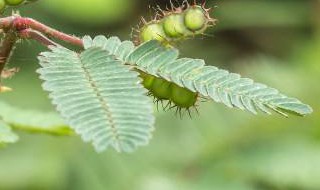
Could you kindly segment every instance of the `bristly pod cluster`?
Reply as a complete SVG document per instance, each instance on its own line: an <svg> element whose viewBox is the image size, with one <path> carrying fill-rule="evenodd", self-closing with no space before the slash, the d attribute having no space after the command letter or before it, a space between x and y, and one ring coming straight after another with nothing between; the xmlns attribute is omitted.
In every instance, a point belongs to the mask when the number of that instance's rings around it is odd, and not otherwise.
<svg viewBox="0 0 320 190"><path fill-rule="evenodd" d="M143 18L142 18L140 27L139 25L137 30L135 28L136 33L133 37L136 45L152 40L157 40L163 42L168 45L171 45L178 41L184 40L195 36L203 34L209 27L215 25L216 19L210 17L210 12L211 8L206 8L204 2L201 6L196 3L190 5L186 0L181 6L175 7L172 3L170 9L162 10L159 7L158 10L159 10L151 21L147 21Z"/></svg>
<svg viewBox="0 0 320 190"><path fill-rule="evenodd" d="M21 5L25 3L29 3L37 1L38 0L0 0L0 13L4 11L7 6L17 6Z"/></svg>
<svg viewBox="0 0 320 190"><path fill-rule="evenodd" d="M134 37L135 43L137 45L152 40L156 40L162 42L163 45L169 48L176 42L190 38L195 36L204 34L208 27L213 26L216 20L210 17L210 9L205 8L205 2L201 6L195 3L191 6L186 0L180 7L176 7L171 3L171 9L164 10L158 9L162 14L156 14L153 20L148 22L142 18L142 24L137 31L137 33ZM140 72L140 75L143 80L143 86L150 91L150 95L154 96L157 103L160 101L162 103L167 100L168 102L167 106L170 108L176 107L178 111L185 108L188 112L191 107L194 107L199 96L197 92L193 92L183 87L177 85L164 79L156 77L152 75Z"/></svg>

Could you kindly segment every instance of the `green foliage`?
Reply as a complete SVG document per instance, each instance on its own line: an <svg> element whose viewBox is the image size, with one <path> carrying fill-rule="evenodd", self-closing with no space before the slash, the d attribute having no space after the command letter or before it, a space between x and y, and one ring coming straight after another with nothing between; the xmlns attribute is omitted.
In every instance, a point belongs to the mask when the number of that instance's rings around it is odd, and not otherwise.
<svg viewBox="0 0 320 190"><path fill-rule="evenodd" d="M147 42L138 47L133 51L129 41L123 43L131 48L125 52L134 51L126 56L119 56L115 54L116 57L126 63L128 63L149 74L163 78L176 84L181 87L184 87L203 96L224 104L229 107L236 107L242 110L246 110L255 114L259 111L269 114L273 111L285 116L291 113L303 116L312 112L312 108L296 99L287 97L275 89L259 83L254 83L252 79L242 78L238 74L230 73L228 71L219 69L213 66L205 66L204 60L185 58L178 59L178 50L166 48L156 41ZM115 49L120 49L124 44L114 38L108 39L102 36L98 36L93 40L84 37L85 44L90 44L96 46L103 47L111 52Z"/></svg>
<svg viewBox="0 0 320 190"><path fill-rule="evenodd" d="M6 4L10 6L16 6L21 4L25 1L23 0L5 0Z"/></svg>
<svg viewBox="0 0 320 190"><path fill-rule="evenodd" d="M43 112L34 110L26 110L14 107L4 102L0 102L1 111L0 116L4 122L5 122L15 129L35 133L46 133L54 135L72 135L73 131L69 128L57 114L48 112L48 113Z"/></svg>
<svg viewBox="0 0 320 190"><path fill-rule="evenodd" d="M123 42L119 48L117 44L121 42L116 38L111 38L107 44L100 44L111 51L107 51L100 47L91 47L86 43L86 50L80 54L62 47L52 47L50 52L43 52L39 58L42 68L37 71L41 74L41 79L45 80L43 88L50 92L53 104L57 105L57 109L75 131L82 136L83 140L92 142L96 150L100 152L111 146L118 151L131 152L138 146L147 144L151 136L150 132L153 130L154 119L151 99L145 95L146 91L140 83L137 72L133 71L128 67L122 61L114 59L114 54L121 58L126 57L133 47L131 43Z"/></svg>
<svg viewBox="0 0 320 190"><path fill-rule="evenodd" d="M0 13L3 12L4 8L5 10L6 4L4 0L0 0Z"/></svg>
<svg viewBox="0 0 320 190"><path fill-rule="evenodd" d="M50 0L43 0L38 3L42 4L44 9L54 16L56 19L60 18L68 22L77 23L80 28L85 24L90 25L95 25L106 26L106 24L115 23L121 21L133 12L132 9L135 2L131 0L116 0L118 1L110 0Z"/></svg>
<svg viewBox="0 0 320 190"><path fill-rule="evenodd" d="M4 122L1 120L0 121L0 146L4 144L10 143L14 143L18 141L19 137L14 133L12 131L9 125L8 125Z"/></svg>

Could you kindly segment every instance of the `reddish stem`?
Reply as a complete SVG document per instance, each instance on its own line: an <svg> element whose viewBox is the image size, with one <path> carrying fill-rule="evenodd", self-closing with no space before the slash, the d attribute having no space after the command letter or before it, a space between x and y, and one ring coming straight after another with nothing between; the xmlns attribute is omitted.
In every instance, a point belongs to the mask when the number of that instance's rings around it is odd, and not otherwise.
<svg viewBox="0 0 320 190"><path fill-rule="evenodd" d="M81 39L75 36L66 34L54 29L39 22L33 19L29 18L20 17L16 17L13 22L13 27L18 30L21 29L23 29L30 28L40 32L51 37L53 37L62 41L78 46L83 47L83 43Z"/></svg>
<svg viewBox="0 0 320 190"><path fill-rule="evenodd" d="M19 16L20 15L14 15L8 17L0 18L0 31L4 32L5 36L1 43L0 48L0 92L1 90L1 74L3 70L9 59L15 44L19 37L26 39L33 39L46 46L55 45L53 46L58 46L58 44L48 38L47 36L78 46L83 48L84 47L83 43L81 39L75 36L66 34L54 29L39 22L33 19Z"/></svg>
<svg viewBox="0 0 320 190"><path fill-rule="evenodd" d="M83 47L83 43L81 39L77 37L72 35L66 34L50 27L43 24L33 19L16 15L12 16L3 18L0 18L0 28L5 30L3 31L7 31L11 29L19 32L20 31L24 30L29 28L42 33L46 35L65 42L68 43L81 47Z"/></svg>
<svg viewBox="0 0 320 190"><path fill-rule="evenodd" d="M41 44L47 47L52 45L54 46L58 46L58 44L51 40L40 32L36 31L32 29L28 28L29 29L26 29L19 31L19 37L25 39L32 39L37 41Z"/></svg>
<svg viewBox="0 0 320 190"><path fill-rule="evenodd" d="M5 66L9 59L15 44L17 40L17 36L13 33L6 33L1 43L0 48L0 80L1 78L1 74Z"/></svg>

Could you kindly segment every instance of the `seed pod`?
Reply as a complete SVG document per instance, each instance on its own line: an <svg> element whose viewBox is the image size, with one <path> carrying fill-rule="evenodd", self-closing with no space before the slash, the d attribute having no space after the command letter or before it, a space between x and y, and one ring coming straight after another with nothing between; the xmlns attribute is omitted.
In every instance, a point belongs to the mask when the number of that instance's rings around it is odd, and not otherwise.
<svg viewBox="0 0 320 190"><path fill-rule="evenodd" d="M155 78L153 82L151 91L155 97L159 100L169 100L171 95L171 89L170 87L172 83L169 82L164 79L160 78Z"/></svg>
<svg viewBox="0 0 320 190"><path fill-rule="evenodd" d="M141 42L146 42L152 40L156 40L161 42L165 40L165 34L161 23L150 23L143 27L141 30L140 38Z"/></svg>
<svg viewBox="0 0 320 190"><path fill-rule="evenodd" d="M21 4L25 1L23 0L5 0L6 4L10 6L16 6Z"/></svg>
<svg viewBox="0 0 320 190"><path fill-rule="evenodd" d="M172 38L176 38L181 37L188 34L188 31L184 24L184 18L182 14L180 14L174 13L164 18L163 25L164 33L165 31L166 35Z"/></svg>
<svg viewBox="0 0 320 190"><path fill-rule="evenodd" d="M189 30L194 31L194 32L203 30L206 26L207 22L206 13L202 7L200 6L190 6L185 12L185 16L184 21L185 25Z"/></svg>
<svg viewBox="0 0 320 190"><path fill-rule="evenodd" d="M182 5L181 7L172 7L172 9L160 10L162 14L161 16L157 15L152 21L148 22L142 19L143 26L136 30L138 32L135 36L134 34L136 45L152 40L156 40L162 42L161 44L166 47L172 47L175 42L204 33L206 29L210 26L210 23L214 24L215 19L211 18L209 14L210 9L206 9L204 4L200 6L195 4L191 5L187 4L187 6ZM142 84L143 84L145 88L150 90L150 92L158 101L169 100L169 106L172 102L177 108L177 110L185 109L189 111L191 107L195 106L198 96L198 92L193 92L186 88L181 87L172 82L167 81L167 80L150 75L141 71L140 76L143 80Z"/></svg>
<svg viewBox="0 0 320 190"><path fill-rule="evenodd" d="M6 6L6 4L4 0L0 0L0 13L1 13L5 10Z"/></svg>
<svg viewBox="0 0 320 190"><path fill-rule="evenodd" d="M171 87L171 96L170 100L178 106L178 107L187 109L194 106L197 100L198 94L187 89L179 86L175 84L172 84Z"/></svg>
<svg viewBox="0 0 320 190"><path fill-rule="evenodd" d="M139 71L140 75L140 76L143 80L142 84L145 88L150 90L152 87L154 81L156 77L154 77L154 76L141 71Z"/></svg>

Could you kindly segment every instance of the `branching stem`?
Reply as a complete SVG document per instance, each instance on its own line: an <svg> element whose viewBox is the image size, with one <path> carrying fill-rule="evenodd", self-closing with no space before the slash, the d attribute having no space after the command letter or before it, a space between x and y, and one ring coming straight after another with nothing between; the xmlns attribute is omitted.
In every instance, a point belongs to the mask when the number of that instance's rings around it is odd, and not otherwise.
<svg viewBox="0 0 320 190"><path fill-rule="evenodd" d="M31 18L23 17L19 15L7 16L9 17L0 18L0 31L4 32L4 37L1 43L0 48L0 77L4 68L7 63L16 42L19 38L24 39L32 39L47 47L51 45L58 46L58 44L49 38L53 38L79 47L83 47L83 43L81 39L77 37L72 35L66 34L43 24Z"/></svg>
<svg viewBox="0 0 320 190"><path fill-rule="evenodd" d="M72 35L66 34L50 27L43 24L31 18L23 17L22 17L18 15L15 15L7 17L3 18L0 18L0 29L2 29L5 31L13 30L18 32L27 29L32 29L41 33L44 35L57 39L62 41L76 46L83 47L83 43L81 39L77 37ZM32 38L32 34L30 37Z"/></svg>
<svg viewBox="0 0 320 190"><path fill-rule="evenodd" d="M28 29L21 30L18 34L20 38L25 39L31 39L35 40L41 44L47 47L52 45L54 46L58 46L58 44L51 40L43 34L41 32L33 30L33 29L28 28Z"/></svg>
<svg viewBox="0 0 320 190"><path fill-rule="evenodd" d="M17 37L15 33L14 33L8 32L10 33L6 33L1 43L0 48L0 76L7 62L10 57L11 53L18 38Z"/></svg>

